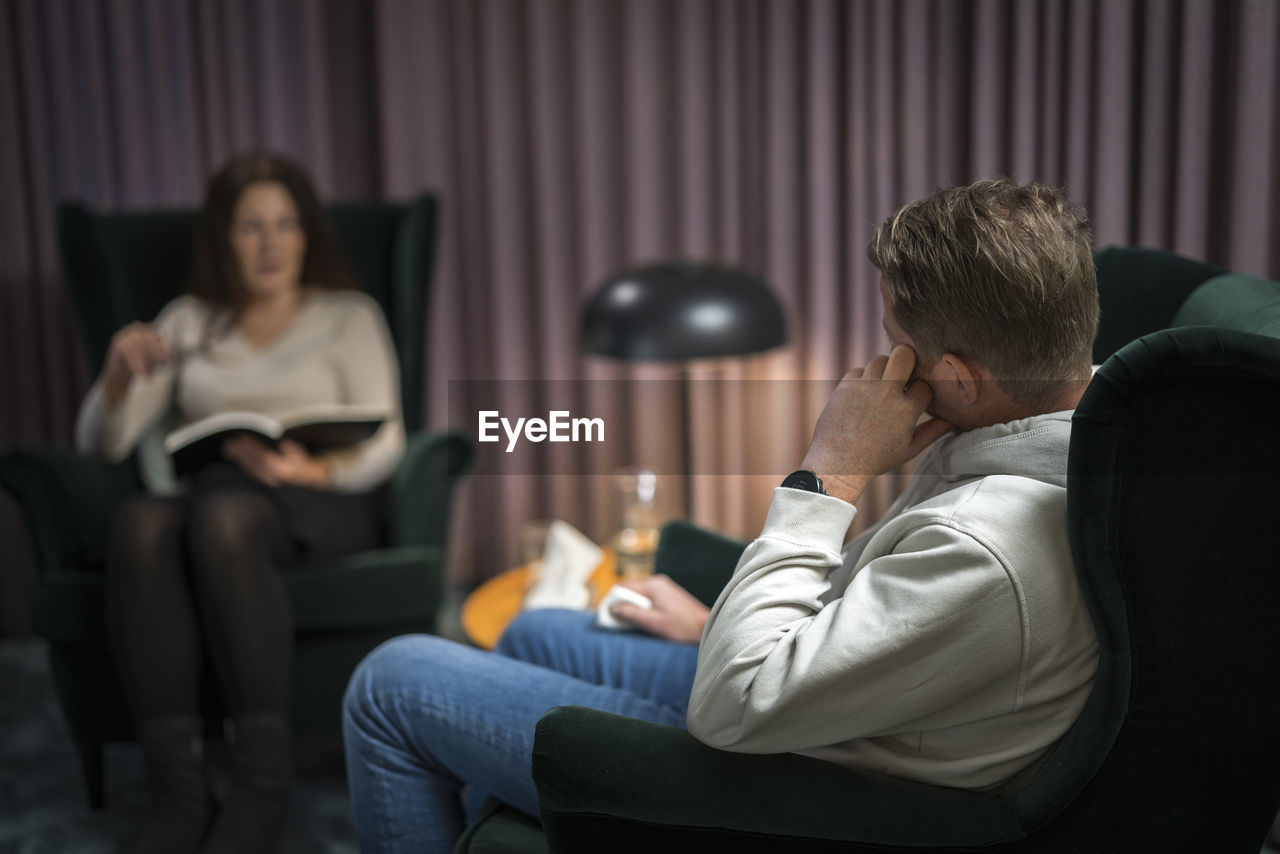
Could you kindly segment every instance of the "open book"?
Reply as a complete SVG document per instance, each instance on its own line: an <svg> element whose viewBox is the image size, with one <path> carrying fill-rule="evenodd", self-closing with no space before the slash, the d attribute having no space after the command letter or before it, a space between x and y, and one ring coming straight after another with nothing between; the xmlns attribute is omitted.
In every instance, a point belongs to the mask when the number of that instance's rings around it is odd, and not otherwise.
<svg viewBox="0 0 1280 854"><path fill-rule="evenodd" d="M175 474L181 476L221 458L221 443L234 435L248 433L273 446L283 439L295 441L312 453L316 453L354 445L373 436L387 419L385 408L353 405L329 405L293 410L276 417L248 411L232 411L214 414L170 432L164 440L164 447L171 457Z"/></svg>

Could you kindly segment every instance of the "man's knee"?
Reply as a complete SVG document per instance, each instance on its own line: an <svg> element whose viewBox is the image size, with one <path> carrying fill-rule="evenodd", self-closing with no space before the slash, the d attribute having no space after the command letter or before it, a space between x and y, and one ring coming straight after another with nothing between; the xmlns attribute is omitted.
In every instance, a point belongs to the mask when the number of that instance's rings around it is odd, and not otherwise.
<svg viewBox="0 0 1280 854"><path fill-rule="evenodd" d="M449 647L458 648L453 643L438 637L429 635L404 635L384 642L367 655L357 666L350 679L344 695L343 706L344 723L365 719L383 705L387 698L399 694L406 685L420 686L425 680L438 677L441 671L440 664L448 660Z"/></svg>
<svg viewBox="0 0 1280 854"><path fill-rule="evenodd" d="M558 649L563 651L565 643L573 643L572 637L590 629L594 616L589 612L555 609L537 609L522 612L513 619L502 635L494 651L500 655L545 666L548 653Z"/></svg>

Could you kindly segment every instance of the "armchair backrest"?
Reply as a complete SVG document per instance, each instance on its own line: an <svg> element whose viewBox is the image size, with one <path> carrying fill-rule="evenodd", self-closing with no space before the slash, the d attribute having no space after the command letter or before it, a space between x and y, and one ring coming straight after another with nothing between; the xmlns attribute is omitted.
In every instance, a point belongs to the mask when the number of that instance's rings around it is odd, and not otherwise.
<svg viewBox="0 0 1280 854"><path fill-rule="evenodd" d="M1100 326L1093 350L1093 364L1100 364L1123 346L1143 335L1174 325L1174 318L1188 296L1204 282L1225 272L1222 268L1165 251L1140 247L1107 247L1094 254L1101 310Z"/></svg>
<svg viewBox="0 0 1280 854"><path fill-rule="evenodd" d="M1232 329L1280 338L1280 283L1262 277L1244 274L1227 274L1212 278L1191 292L1178 310L1172 322L1172 326L1208 326Z"/></svg>
<svg viewBox="0 0 1280 854"><path fill-rule="evenodd" d="M1101 644L1099 669L1089 704L1037 777L1015 800L1022 826L1034 829L1055 818L1075 829L1064 836L1079 843L1085 824L1133 829L1133 840L1108 839L1108 851L1159 847L1150 834L1167 832L1169 848L1197 850L1187 839L1206 823L1177 821L1179 802L1191 814L1211 809L1223 818L1209 823L1242 836L1234 848L1228 835L1201 843L1201 850L1255 850L1280 797L1280 739L1265 718L1280 694L1262 673L1280 661L1280 640L1271 608L1280 605L1280 576L1268 569L1279 565L1280 548L1267 543L1267 511L1280 462L1280 451L1249 439L1280 406L1280 283L1224 272L1219 268L1159 250L1123 246L1095 253L1103 318L1093 357L1101 366L1075 413L1069 465L1069 524L1073 553ZM1254 747L1222 745L1223 739L1251 740L1250 732L1276 745L1250 760ZM1114 809L1114 823L1098 817ZM1162 822L1142 821L1144 815L1161 816Z"/></svg>
<svg viewBox="0 0 1280 854"><path fill-rule="evenodd" d="M77 201L61 204L56 212L59 250L93 374L100 371L112 334L128 322L153 319L163 305L183 291L193 250L196 216L194 209L112 213L95 212ZM422 194L405 203L343 202L327 208L353 269L363 288L379 302L387 319L398 354L405 425L412 432L425 422L423 389L425 341L437 222L437 203L434 195Z"/></svg>

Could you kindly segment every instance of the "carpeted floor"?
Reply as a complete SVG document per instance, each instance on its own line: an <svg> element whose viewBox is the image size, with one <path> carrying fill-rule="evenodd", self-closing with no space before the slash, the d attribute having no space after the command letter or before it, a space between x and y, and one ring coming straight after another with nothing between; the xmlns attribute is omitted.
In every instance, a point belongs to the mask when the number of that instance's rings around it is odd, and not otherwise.
<svg viewBox="0 0 1280 854"><path fill-rule="evenodd" d="M138 829L146 804L141 760L135 745L113 745L106 753L106 807L96 812L88 807L75 756L53 695L42 641L34 639L0 639L0 854L116 854ZM301 854L358 854L343 776L337 772L306 777L295 782L295 813L292 851ZM1265 847L1260 854L1280 854L1280 849Z"/></svg>
<svg viewBox="0 0 1280 854"><path fill-rule="evenodd" d="M146 809L142 764L136 745L112 745L106 751L106 806L97 812L89 809L74 752L57 707L45 663L45 648L39 639L0 639L0 854L117 854L136 832ZM301 854L355 854L357 850L344 779L338 770L296 781L293 850Z"/></svg>
<svg viewBox="0 0 1280 854"><path fill-rule="evenodd" d="M44 644L39 638L0 638L0 854L116 854L134 837L147 809L141 755L134 744L109 745L105 757L106 806L97 812L89 808L75 753L53 693ZM336 767L324 772L308 772L295 782L292 851L296 854L358 854L343 772ZM459 617L462 595L457 591L448 591L439 619L438 633L455 640L464 639ZM215 767L220 757L215 746L210 757Z"/></svg>

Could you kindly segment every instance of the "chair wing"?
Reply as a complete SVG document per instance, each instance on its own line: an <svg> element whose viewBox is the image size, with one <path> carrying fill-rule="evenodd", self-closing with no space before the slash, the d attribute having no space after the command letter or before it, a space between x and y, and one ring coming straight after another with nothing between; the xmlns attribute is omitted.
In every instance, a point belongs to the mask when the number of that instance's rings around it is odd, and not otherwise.
<svg viewBox="0 0 1280 854"><path fill-rule="evenodd" d="M100 214L75 201L60 205L55 216L61 264L86 344L91 374L96 376L101 370L110 340L117 330L131 321L150 321L166 303L182 292L193 251L196 215L192 210Z"/></svg>

